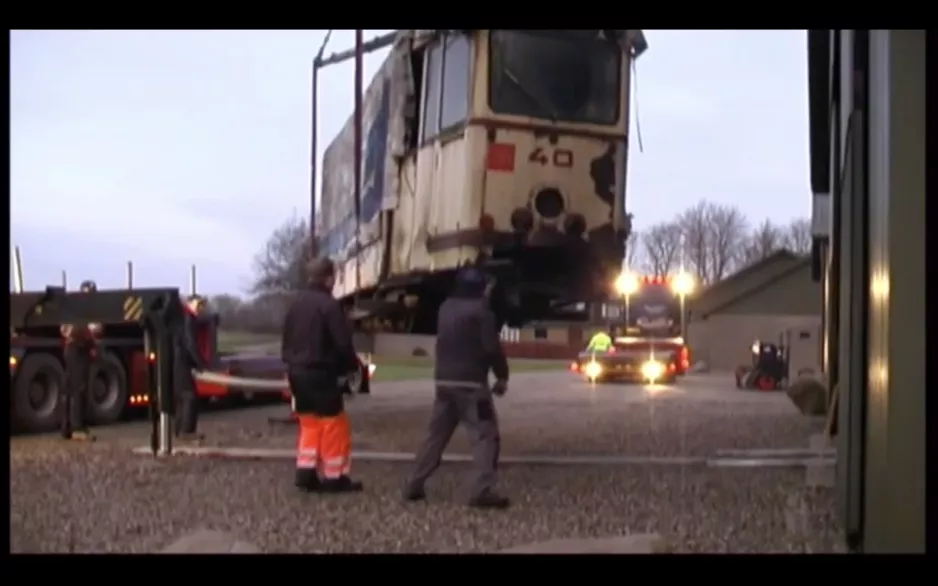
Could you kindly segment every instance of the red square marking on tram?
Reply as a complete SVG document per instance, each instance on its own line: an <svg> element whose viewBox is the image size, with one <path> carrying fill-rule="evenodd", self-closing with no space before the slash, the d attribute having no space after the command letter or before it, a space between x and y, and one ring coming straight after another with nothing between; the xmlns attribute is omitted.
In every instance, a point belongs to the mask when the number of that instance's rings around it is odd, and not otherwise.
<svg viewBox="0 0 938 586"><path fill-rule="evenodd" d="M497 143L493 143L489 145L486 161L487 169L495 171L513 172L515 164L515 145L511 144Z"/></svg>

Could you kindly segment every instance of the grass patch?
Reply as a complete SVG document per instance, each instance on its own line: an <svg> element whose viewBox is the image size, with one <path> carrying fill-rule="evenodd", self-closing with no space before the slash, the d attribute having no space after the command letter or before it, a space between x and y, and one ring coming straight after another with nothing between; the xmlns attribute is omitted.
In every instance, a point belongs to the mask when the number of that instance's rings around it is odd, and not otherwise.
<svg viewBox="0 0 938 586"><path fill-rule="evenodd" d="M433 373L433 360L425 357L390 357L374 356L373 359L377 367L373 381L384 382L406 380L415 380L431 378ZM279 350L279 336L275 334L265 334L237 331L220 330L218 334L218 348L220 352L235 353L261 346L269 345L270 347L266 354L276 354ZM565 369L568 362L553 360L511 359L509 363L511 372L516 373Z"/></svg>
<svg viewBox="0 0 938 586"><path fill-rule="evenodd" d="M280 336L276 334L265 334L237 331L219 330L218 335L218 350L221 352L237 352L246 348L270 344L279 346ZM276 353L280 348L271 348L271 352Z"/></svg>

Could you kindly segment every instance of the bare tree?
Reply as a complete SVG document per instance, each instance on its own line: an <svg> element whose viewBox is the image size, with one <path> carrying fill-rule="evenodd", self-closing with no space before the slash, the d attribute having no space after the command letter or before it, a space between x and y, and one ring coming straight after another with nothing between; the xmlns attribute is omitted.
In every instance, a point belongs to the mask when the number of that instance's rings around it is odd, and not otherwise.
<svg viewBox="0 0 938 586"><path fill-rule="evenodd" d="M632 269L635 269L643 264L641 245L641 237L639 232L632 230L625 244L625 267Z"/></svg>
<svg viewBox="0 0 938 586"><path fill-rule="evenodd" d="M709 257L710 237L709 223L710 205L706 202L700 202L678 216L677 223L680 235L683 240L683 252L687 265L696 273L697 281L703 285L711 283L710 255Z"/></svg>
<svg viewBox="0 0 938 586"><path fill-rule="evenodd" d="M712 273L711 282L716 282L726 277L738 267L738 254L741 249L747 234L748 223L745 217L737 207L725 205L713 205L711 209L711 243L710 250Z"/></svg>
<svg viewBox="0 0 938 586"><path fill-rule="evenodd" d="M782 230L768 219L767 219L750 233L743 246L740 256L740 262L742 266L748 266L766 258L785 247L785 235Z"/></svg>
<svg viewBox="0 0 938 586"><path fill-rule="evenodd" d="M805 255L810 253L813 239L812 232L811 220L806 218L800 218L792 221L788 226L783 235L784 247L799 255Z"/></svg>
<svg viewBox="0 0 938 586"><path fill-rule="evenodd" d="M668 274L677 264L679 258L681 242L681 230L677 224L670 222L665 222L653 226L642 234L642 240L644 256L649 271L656 276L663 276Z"/></svg>
<svg viewBox="0 0 938 586"><path fill-rule="evenodd" d="M684 240L684 249L687 261L702 285L711 284L725 277L735 269L746 235L747 222L741 211L734 206L715 204L704 201L697 204L680 215L678 221Z"/></svg>
<svg viewBox="0 0 938 586"><path fill-rule="evenodd" d="M301 290L306 284L305 268L311 256L310 230L305 220L294 216L274 231L263 250L255 258L254 262L257 274L252 291L257 294L275 294Z"/></svg>
<svg viewBox="0 0 938 586"><path fill-rule="evenodd" d="M220 318L220 326L226 329L240 329L242 320L242 313L247 305L243 300L236 296L227 294L221 294L210 298L210 305Z"/></svg>

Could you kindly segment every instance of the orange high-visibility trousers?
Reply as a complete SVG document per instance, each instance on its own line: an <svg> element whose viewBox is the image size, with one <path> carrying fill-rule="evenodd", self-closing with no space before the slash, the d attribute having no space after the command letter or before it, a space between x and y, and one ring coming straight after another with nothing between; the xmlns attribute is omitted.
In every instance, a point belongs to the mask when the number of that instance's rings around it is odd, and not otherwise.
<svg viewBox="0 0 938 586"><path fill-rule="evenodd" d="M335 417L328 417L306 414L296 414L299 426L296 469L317 469L324 479L335 479L350 474L351 431L347 414L343 412Z"/></svg>

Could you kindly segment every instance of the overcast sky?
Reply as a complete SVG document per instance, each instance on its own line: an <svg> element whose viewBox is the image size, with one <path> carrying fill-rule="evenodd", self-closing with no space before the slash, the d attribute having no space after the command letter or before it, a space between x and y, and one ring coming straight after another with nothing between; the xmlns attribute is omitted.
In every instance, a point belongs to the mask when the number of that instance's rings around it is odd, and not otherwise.
<svg viewBox="0 0 938 586"><path fill-rule="evenodd" d="M63 268L73 283L92 277L103 287L121 287L126 260L134 260L138 286L186 285L189 264L197 263L202 293L242 292L251 281L253 259L273 230L293 214L309 214L310 63L325 31L37 31L11 33L11 240L22 248L27 289L58 282ZM638 118L644 150L641 154L633 131L627 197L638 228L670 218L700 199L738 205L755 224L765 218L782 221L809 214L806 44L804 31L646 31L651 49L639 59L637 79ZM329 68L321 74L319 156L352 111L353 67L350 63ZM353 31L336 31L327 53L353 44ZM366 80L376 71L386 52L366 57ZM365 31L366 39L386 31Z"/></svg>

